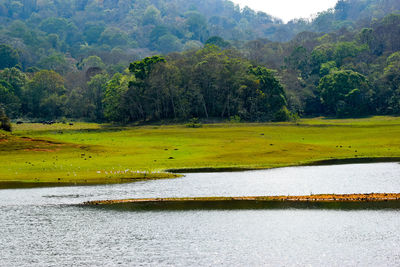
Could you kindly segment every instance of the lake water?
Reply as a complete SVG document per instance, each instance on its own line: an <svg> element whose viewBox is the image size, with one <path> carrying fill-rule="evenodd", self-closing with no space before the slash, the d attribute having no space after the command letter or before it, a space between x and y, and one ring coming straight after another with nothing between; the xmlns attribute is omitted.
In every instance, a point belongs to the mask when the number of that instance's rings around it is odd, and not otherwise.
<svg viewBox="0 0 400 267"><path fill-rule="evenodd" d="M298 210L294 209L280 210L237 210L147 211L124 212L116 210L97 209L72 205L92 200L153 197L224 196L300 195L314 193L368 193L375 192L400 193L400 164L395 163L302 167L233 173L191 174L179 179L151 181L120 185L0 190L0 266L206 266L222 265L229 266L400 266L400 210Z"/></svg>

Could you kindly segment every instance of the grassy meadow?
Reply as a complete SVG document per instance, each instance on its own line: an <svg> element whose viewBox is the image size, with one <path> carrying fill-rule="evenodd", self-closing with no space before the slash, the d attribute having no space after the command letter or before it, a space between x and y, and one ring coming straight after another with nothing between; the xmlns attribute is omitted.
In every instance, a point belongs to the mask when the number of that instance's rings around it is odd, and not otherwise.
<svg viewBox="0 0 400 267"><path fill-rule="evenodd" d="M189 128L184 125L119 127L91 123L59 124L48 125L36 124L13 125L14 130L12 135L0 131L0 188L19 187L21 182L27 185L39 185L96 184L129 182L139 179L175 178L179 175L164 172L170 169L200 169L204 168L215 169L227 168L238 169L254 169L313 164L318 161L337 159L366 159L372 161L384 158L395 160L400 158L400 117L373 117L361 119L335 120L321 118L311 119L303 119L293 123L243 123L237 124L225 123L204 125L200 128Z"/></svg>

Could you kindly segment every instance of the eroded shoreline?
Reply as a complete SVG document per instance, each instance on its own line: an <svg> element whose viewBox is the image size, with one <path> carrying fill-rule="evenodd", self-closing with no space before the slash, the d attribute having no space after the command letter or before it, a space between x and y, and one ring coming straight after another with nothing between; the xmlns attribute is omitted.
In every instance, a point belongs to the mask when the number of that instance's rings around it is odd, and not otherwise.
<svg viewBox="0 0 400 267"><path fill-rule="evenodd" d="M0 190L9 189L23 189L47 187L83 186L91 186L111 184L120 184L163 179L172 179L181 178L183 173L207 173L230 172L255 171L268 170L282 168L321 166L335 165L356 164L379 163L391 163L396 162L400 163L400 157L370 157L366 158L356 158L334 159L319 160L302 164L292 165L285 165L277 167L264 168L238 167L215 167L193 168L171 169L165 170L162 172L154 174L149 173L138 177L117 178L109 179L110 178L92 180L88 179L82 179L74 181L43 182L39 181L16 181L12 180L6 181L0 181Z"/></svg>
<svg viewBox="0 0 400 267"><path fill-rule="evenodd" d="M168 210L203 209L207 210L220 209L283 209L294 208L305 209L309 208L326 209L382 209L387 208L396 209L400 209L400 193L372 193L368 194L325 194L298 196L259 196L255 197L251 196L245 197L201 197L179 198L157 198L133 199L90 201L82 204L83 206L98 207L128 210Z"/></svg>

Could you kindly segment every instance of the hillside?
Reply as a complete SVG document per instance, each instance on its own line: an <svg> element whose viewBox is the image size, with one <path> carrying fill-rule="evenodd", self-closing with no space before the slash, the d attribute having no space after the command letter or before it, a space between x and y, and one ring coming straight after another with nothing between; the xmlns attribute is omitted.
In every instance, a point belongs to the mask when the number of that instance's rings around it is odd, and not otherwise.
<svg viewBox="0 0 400 267"><path fill-rule="evenodd" d="M100 54L110 62L129 61L156 53L164 53L202 47L210 36L220 36L226 39L239 41L254 39L260 37L273 37L275 31L273 27L283 23L279 20L261 12L256 12L247 8L241 10L238 6L227 0L188 1L184 0L163 1L155 0L139 0L135 1L119 0L65 0L59 1L22 0L16 1L2 0L0 6L0 20L3 26L0 30L0 43L8 43L21 50L27 54L21 62L24 68L31 66L53 53L61 53L67 57L79 60L89 54ZM41 66L46 67L45 63L41 61Z"/></svg>
<svg viewBox="0 0 400 267"><path fill-rule="evenodd" d="M0 43L9 44L20 51L20 63L24 69L34 66L41 68L50 68L52 64L78 63L89 55L99 55L106 64L126 64L136 59L155 54L199 48L212 36L219 36L232 42L233 45L246 41L262 38L282 42L289 41L297 34L303 31L326 32L337 30L343 27L354 28L375 18L381 18L400 9L400 3L395 0L341 0L334 9L322 12L312 20L304 19L294 20L284 25L279 19L262 12L256 12L248 8L241 9L230 0L174 0L170 1L162 0L57 0L0 0Z"/></svg>

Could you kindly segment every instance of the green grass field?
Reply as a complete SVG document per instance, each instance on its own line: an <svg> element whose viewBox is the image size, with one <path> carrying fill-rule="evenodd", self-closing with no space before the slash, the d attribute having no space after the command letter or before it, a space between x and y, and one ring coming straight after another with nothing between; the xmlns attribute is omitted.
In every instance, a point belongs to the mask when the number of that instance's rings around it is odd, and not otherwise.
<svg viewBox="0 0 400 267"><path fill-rule="evenodd" d="M400 158L400 117L373 117L364 119L334 120L320 118L314 119L303 119L294 123L215 124L205 125L201 128L188 128L183 125L163 126L119 127L86 123L45 125L39 124L30 124L14 125L12 136L0 131L0 188L12 187L21 182L28 184L91 184L129 182L136 179L161 178L172 178L178 176L163 172L168 169L205 168L249 168L253 169L312 164L318 160L368 158L371 162L378 158Z"/></svg>

